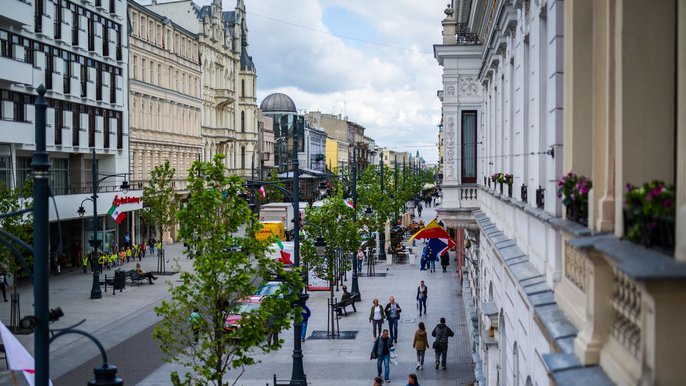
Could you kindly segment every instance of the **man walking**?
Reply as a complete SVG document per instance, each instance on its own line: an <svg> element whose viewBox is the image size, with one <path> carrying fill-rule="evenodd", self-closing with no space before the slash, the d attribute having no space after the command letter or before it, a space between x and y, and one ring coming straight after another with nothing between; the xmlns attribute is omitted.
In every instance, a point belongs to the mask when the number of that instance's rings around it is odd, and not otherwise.
<svg viewBox="0 0 686 386"><path fill-rule="evenodd" d="M398 330L398 322L401 310L399 304L395 302L394 296L389 297L389 302L386 306L384 310L388 320L389 324L390 336L393 341L397 344Z"/></svg>
<svg viewBox="0 0 686 386"><path fill-rule="evenodd" d="M447 358L448 342L448 338L454 336L453 332L445 323L445 318L441 317L439 322L432 332L432 337L436 338L433 347L435 350L435 369L438 369L440 360L443 371L447 369L446 364Z"/></svg>
<svg viewBox="0 0 686 386"><path fill-rule="evenodd" d="M419 311L419 315L421 318L422 314L422 308L424 312L425 315L426 313L426 303L428 295L428 288L425 284L424 281L420 281L420 285L418 286L417 293L417 298Z"/></svg>
<svg viewBox="0 0 686 386"><path fill-rule="evenodd" d="M381 378L382 366L382 362L384 366L384 378L387 383L390 382L390 353L393 346L393 342L389 335L389 331L384 328L382 335L375 339L371 354L370 359L377 359L377 376Z"/></svg>

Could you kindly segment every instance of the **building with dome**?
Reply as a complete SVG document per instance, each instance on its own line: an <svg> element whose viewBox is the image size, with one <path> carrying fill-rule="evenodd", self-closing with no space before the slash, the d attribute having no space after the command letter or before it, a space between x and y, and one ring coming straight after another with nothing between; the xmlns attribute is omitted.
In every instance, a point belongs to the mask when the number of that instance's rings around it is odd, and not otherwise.
<svg viewBox="0 0 686 386"><path fill-rule="evenodd" d="M305 139L304 130L304 118L298 115L297 109L295 103L288 95L281 93L273 93L264 98L260 105L260 109L265 116L272 118L273 123L274 141L274 166L279 173L287 172L291 168L293 143L293 134L294 130L298 130L299 140L299 153L303 152ZM301 167L306 166L301 163Z"/></svg>
<svg viewBox="0 0 686 386"><path fill-rule="evenodd" d="M207 161L212 159L216 154L225 154L227 168L235 174L250 178L259 161L256 157L258 135L257 131L256 68L247 50L248 44L248 30L245 17L246 13L244 0L237 0L234 9L230 11L222 10L222 0L212 0L210 5L200 6L190 0L168 2L153 1L149 8L178 22L180 26L198 35L198 41L201 72L200 96L202 103L201 133L202 137L202 158Z"/></svg>

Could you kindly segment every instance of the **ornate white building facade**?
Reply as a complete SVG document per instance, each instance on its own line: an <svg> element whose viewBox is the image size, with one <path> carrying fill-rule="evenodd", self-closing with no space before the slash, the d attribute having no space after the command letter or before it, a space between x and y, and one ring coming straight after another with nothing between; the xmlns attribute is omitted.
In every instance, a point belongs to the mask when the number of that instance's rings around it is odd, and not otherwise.
<svg viewBox="0 0 686 386"><path fill-rule="evenodd" d="M685 222L684 164L686 125L682 74L686 71L686 52L682 43L686 36L686 8L679 2L602 1L506 0L490 1L454 0L445 13L442 44L434 46L435 55L443 70L443 205L437 212L447 225L458 230L457 252L462 274L463 296L471 328L477 383L488 385L571 385L680 384L678 359L684 355L686 334L675 332L685 316L686 248L682 236ZM662 204L676 208L673 228L659 226L663 249L649 248L624 240L631 217L624 191L625 183L639 185L657 178L663 180L675 196ZM572 171L593 180L586 211L576 215L556 197L559 179ZM511 187L490 180L495 172L513 175ZM625 28L639 22L647 28Z"/></svg>
<svg viewBox="0 0 686 386"><path fill-rule="evenodd" d="M254 167L259 163L258 154L256 87L256 70L251 58L247 52L247 24L245 18L245 4L243 0L237 0L234 11L223 11L221 0L213 0L210 5L200 6L188 0L163 3L155 1L147 7L174 20L186 29L198 35L201 70L200 96L202 100L201 128L204 160L210 160L217 154L225 154L227 168L234 173L246 177L250 176Z"/></svg>
<svg viewBox="0 0 686 386"><path fill-rule="evenodd" d="M175 169L174 187L182 199L186 191L186 180L193 161L200 160L202 155L201 118L202 101L200 97L201 76L198 37L167 17L160 15L133 1L128 1L128 16L131 27L129 41L129 106L131 170L132 180L144 184L148 183L153 169L168 160L171 167ZM140 227L141 221L136 216L133 228L134 237L140 235L147 239L147 232Z"/></svg>

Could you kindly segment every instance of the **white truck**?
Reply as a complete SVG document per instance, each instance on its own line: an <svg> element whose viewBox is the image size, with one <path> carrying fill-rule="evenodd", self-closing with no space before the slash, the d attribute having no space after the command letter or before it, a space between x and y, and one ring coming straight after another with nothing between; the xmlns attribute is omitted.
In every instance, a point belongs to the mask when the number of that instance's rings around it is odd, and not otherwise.
<svg viewBox="0 0 686 386"><path fill-rule="evenodd" d="M259 214L260 221L279 221L283 222L287 240L292 240L294 225L292 221L293 217L293 203L281 202L279 203L273 203L265 204L260 206L260 216ZM307 203L300 203L300 214L301 222L304 218L304 208L306 207Z"/></svg>

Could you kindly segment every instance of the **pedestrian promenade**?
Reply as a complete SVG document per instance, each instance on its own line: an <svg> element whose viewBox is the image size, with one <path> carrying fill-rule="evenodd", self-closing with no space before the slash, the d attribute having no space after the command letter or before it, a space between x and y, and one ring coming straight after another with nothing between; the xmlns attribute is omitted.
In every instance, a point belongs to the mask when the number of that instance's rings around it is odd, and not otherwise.
<svg viewBox="0 0 686 386"><path fill-rule="evenodd" d="M405 384L409 373L416 372L422 385L463 385L472 379L471 355L454 256L451 252L451 262L447 273L442 273L439 265L437 272L419 271L418 266L409 264L391 265L379 261L376 273L386 273L386 277L359 277L362 302L356 304L357 312L339 320L340 331L358 331L356 338L351 340L308 339L303 345L305 371L310 385L369 385L376 374L376 362L369 359L373 341L371 325L368 320L372 300L377 297L382 305L387 304L389 296L394 296L402 308L397 349L400 364L391 366L391 384ZM128 286L123 292L112 295L110 286L102 299L90 300L92 276L76 269L68 270L50 278L50 308L61 307L65 315L50 328L63 328L87 319L79 328L96 336L107 350L110 363L118 366L120 376L127 385L169 385L169 373L173 370L184 371L180 367L162 363L157 342L149 336L151 329L159 320L152 309L169 295L166 282L175 283L175 276L160 276L155 285ZM58 338L50 347L51 378L56 386L84 384L92 378L92 367L99 364L99 352L94 344L77 334ZM447 370L435 370L433 366L434 350L427 350L424 370L415 370L416 355L411 343L417 324L423 320L429 334L441 317L445 317L456 336L450 339ZM262 363L246 368L237 385L254 386L270 384L274 373L280 379L289 379L291 374L293 331L286 331L280 336L285 342L279 351L268 354L256 352L255 356ZM308 328L308 338L313 331L326 331L328 292L311 292L308 304L312 312ZM174 244L166 247L167 269L171 270L175 258L179 258L182 271L191 267L191 261L182 257L182 245ZM416 302L416 289L420 280L424 280L429 288L426 316L419 317ZM27 284L20 287L22 317L33 313L33 288ZM0 319L9 325L10 302L0 304ZM147 257L141 262L145 271L156 271L157 258ZM34 335L19 335L19 339L32 354ZM425 208L421 216L425 223L436 217L434 208ZM11 384L8 373L0 371L0 384ZM346 286L351 287L351 273L348 271ZM132 269L136 263L125 264L124 269ZM422 250L419 244L414 250ZM113 271L106 271L109 277Z"/></svg>

